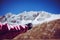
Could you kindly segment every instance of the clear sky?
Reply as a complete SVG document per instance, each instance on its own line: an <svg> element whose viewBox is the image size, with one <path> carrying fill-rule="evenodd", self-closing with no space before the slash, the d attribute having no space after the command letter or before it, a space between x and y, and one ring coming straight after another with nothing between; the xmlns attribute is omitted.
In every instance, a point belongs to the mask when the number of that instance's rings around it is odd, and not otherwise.
<svg viewBox="0 0 60 40"><path fill-rule="evenodd" d="M60 12L60 1L58 0L0 0L0 16L3 15L4 15L9 12L17 14L24 11L46 11L51 13L55 13L59 14Z"/></svg>

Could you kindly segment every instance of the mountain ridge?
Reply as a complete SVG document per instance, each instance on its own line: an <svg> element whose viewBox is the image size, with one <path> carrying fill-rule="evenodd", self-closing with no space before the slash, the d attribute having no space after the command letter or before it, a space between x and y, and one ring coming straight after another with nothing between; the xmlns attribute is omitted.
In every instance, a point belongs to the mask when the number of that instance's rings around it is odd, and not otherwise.
<svg viewBox="0 0 60 40"><path fill-rule="evenodd" d="M0 17L0 22L5 23L7 22L9 24L15 24L13 25L18 24L28 24L26 23L38 24L40 21L42 23L46 21L52 21L50 20L60 19L60 14L54 14L43 11L30 11L28 12L24 11L24 12L17 14L8 13L3 17L4 16Z"/></svg>

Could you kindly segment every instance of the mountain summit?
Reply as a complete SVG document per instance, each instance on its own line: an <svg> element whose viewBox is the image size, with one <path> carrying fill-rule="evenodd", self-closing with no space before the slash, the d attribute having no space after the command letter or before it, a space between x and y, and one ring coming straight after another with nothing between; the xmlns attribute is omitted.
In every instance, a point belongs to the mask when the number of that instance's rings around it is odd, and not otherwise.
<svg viewBox="0 0 60 40"><path fill-rule="evenodd" d="M11 25L14 24L12 25L16 25L19 24L17 25L21 24L25 24L29 23L36 24L42 23L46 21L52 21L50 20L60 19L60 14L54 14L43 11L30 11L28 12L24 11L24 12L17 14L7 13L5 16L1 16L0 18L0 22L4 23L3 24L7 23Z"/></svg>

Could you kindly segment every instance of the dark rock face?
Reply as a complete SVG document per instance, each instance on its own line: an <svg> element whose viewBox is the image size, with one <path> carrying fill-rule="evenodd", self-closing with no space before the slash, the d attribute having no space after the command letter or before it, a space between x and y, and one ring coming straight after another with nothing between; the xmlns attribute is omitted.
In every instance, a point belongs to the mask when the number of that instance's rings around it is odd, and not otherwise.
<svg viewBox="0 0 60 40"><path fill-rule="evenodd" d="M60 19L58 19L48 22L46 22L42 24L39 24L34 27L30 30L25 33L19 35L14 38L13 40L15 39L16 40L20 40L20 39L24 40L28 40L28 39L32 40L39 39L60 39Z"/></svg>
<svg viewBox="0 0 60 40"><path fill-rule="evenodd" d="M27 23L29 24L25 24L28 26L28 30L30 30L33 26L33 24L31 23Z"/></svg>

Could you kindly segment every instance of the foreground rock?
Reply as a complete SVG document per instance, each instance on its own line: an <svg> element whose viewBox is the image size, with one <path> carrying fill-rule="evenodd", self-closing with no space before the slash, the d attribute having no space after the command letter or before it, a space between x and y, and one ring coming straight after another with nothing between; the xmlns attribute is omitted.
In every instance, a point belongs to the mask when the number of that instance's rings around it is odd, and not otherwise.
<svg viewBox="0 0 60 40"><path fill-rule="evenodd" d="M19 35L14 38L13 40L26 40L31 39L29 40L41 39L59 39L60 37L60 19L56 19L58 20L49 21L51 22L46 22L40 25L40 24L37 25L30 30L25 33Z"/></svg>

